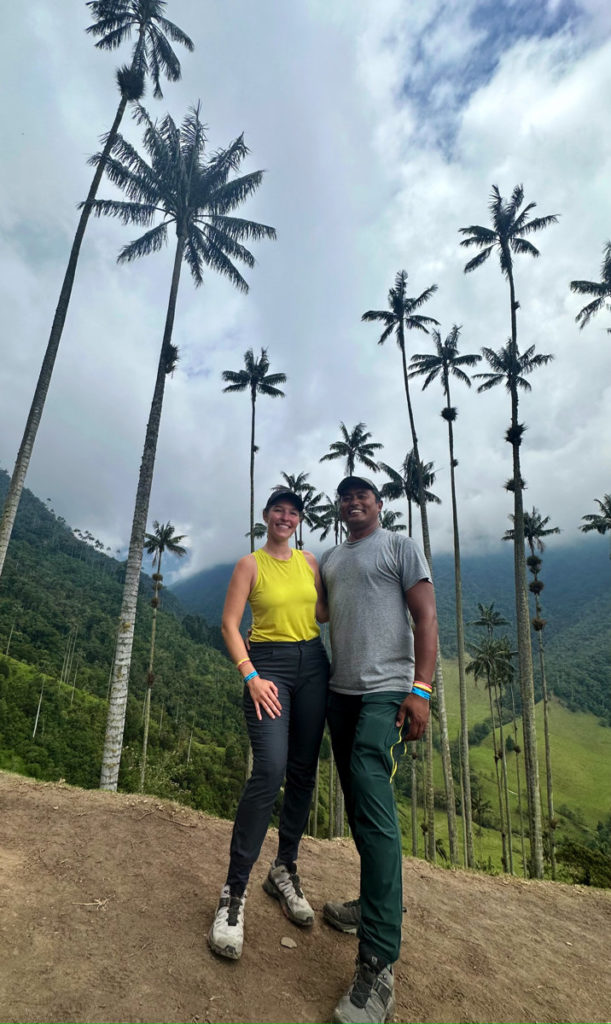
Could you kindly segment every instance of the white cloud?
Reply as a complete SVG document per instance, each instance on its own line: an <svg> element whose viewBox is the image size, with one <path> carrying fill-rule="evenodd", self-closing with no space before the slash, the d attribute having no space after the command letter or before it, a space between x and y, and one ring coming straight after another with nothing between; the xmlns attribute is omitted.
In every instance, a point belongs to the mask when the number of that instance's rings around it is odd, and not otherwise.
<svg viewBox="0 0 611 1024"><path fill-rule="evenodd" d="M509 331L507 288L495 261L465 278L457 228L487 221L489 187L495 182L506 196L519 181L540 213L559 212L561 222L532 239L541 248L541 260L516 260L521 342L555 354L552 366L537 372L520 408L528 428L523 447L526 504L552 516L567 543L595 497L609 488L611 350L604 316L580 333L573 321L581 302L567 290L572 277L598 277L603 242L611 235L608 185L611 147L601 104L611 85L611 37L600 7L592 3L553 34L499 40L499 63L478 81L476 60L489 30L476 4L384 2L234 5L172 0L167 12L197 43L195 54L182 54L183 80L165 88L165 101L146 100L155 117L169 109L178 120L200 96L213 150L243 131L252 150L247 169L267 168L263 186L243 212L278 228L278 242L257 244L248 297L210 275L197 290L184 267L174 334L182 359L167 387L149 519L172 520L189 538L190 570L234 558L247 547L249 396L222 394L221 370L240 367L244 350L268 348L272 369L287 372L286 398L257 404L257 506L282 472L307 471L319 489L332 493L343 466L318 460L339 433L339 423L365 422L389 464L399 466L410 445L398 351L392 338L380 349L377 326L359 322L363 310L383 307L397 271L405 266L414 295L435 281L440 289L425 311L439 318L443 335L459 322L465 352L504 345ZM5 322L5 352L0 368L0 463L12 468L49 329L77 215L92 172L84 163L111 122L118 99L112 70L128 56L96 52L84 31L88 18L39 0L33 8L13 5L2 49L11 95L8 153L4 162L0 275ZM103 219L88 227L68 319L27 483L72 523L99 536L114 549L126 544L168 293L172 249L127 268L115 265L117 249L136 233ZM509 418L508 398L502 388L481 396L457 384L454 393L463 548L498 543L512 505L503 485L511 471L509 446L502 440ZM421 453L440 470L435 488L445 502L430 512L434 551L451 549L447 443L440 390L412 382ZM410 351L427 350L427 338L409 338ZM139 133L127 118L122 129L136 142Z"/></svg>

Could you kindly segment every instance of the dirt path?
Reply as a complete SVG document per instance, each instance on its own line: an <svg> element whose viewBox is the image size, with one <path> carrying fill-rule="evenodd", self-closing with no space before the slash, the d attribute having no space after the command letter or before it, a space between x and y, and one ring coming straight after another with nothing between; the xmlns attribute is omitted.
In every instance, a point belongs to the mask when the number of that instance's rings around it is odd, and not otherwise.
<svg viewBox="0 0 611 1024"><path fill-rule="evenodd" d="M0 1020L14 1022L325 1022L351 977L357 940L326 927L320 916L307 933L291 925L260 887L275 849L273 833L268 837L262 858L254 869L246 909L246 944L241 962L222 961L209 952L205 938L225 874L230 824L154 798L84 791L0 772ZM404 869L407 915L402 955L397 967L397 1021L500 1022L611 1022L611 892L449 871L406 858ZM304 841L299 866L305 890L317 912L327 898L350 898L358 892L358 859L350 841ZM287 935L297 943L294 949L280 944Z"/></svg>

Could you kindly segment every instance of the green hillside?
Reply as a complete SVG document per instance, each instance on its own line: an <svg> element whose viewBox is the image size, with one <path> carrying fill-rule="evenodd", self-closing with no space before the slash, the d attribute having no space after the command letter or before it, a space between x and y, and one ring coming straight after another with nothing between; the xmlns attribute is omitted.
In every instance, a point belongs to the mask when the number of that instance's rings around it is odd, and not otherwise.
<svg viewBox="0 0 611 1024"><path fill-rule="evenodd" d="M90 788L98 785L110 673L122 588L123 565L96 547L93 538L81 540L32 493L25 491L0 588L0 767L49 780L61 779ZM202 616L186 610L165 590L158 620L156 673L153 694L147 791L229 818L233 816L244 777L246 744L241 705L242 687L235 671L223 653L219 629L209 625ZM570 840L596 852L608 842L610 733L590 712L572 712L555 700L552 707L552 741L558 842ZM497 872L502 866L487 693L469 678L472 785L477 798L476 854L481 867ZM143 706L151 617L151 580L143 573L130 683L120 787L130 791L138 788ZM444 661L450 735L456 758L459 720L457 670L453 660ZM407 759L398 774L397 787L406 851L411 851L410 771ZM329 743L325 737L322 747L318 835L328 836ZM435 767L438 834L441 859L448 848L440 762ZM510 788L516 792L514 760L509 752ZM516 871L523 870L515 835ZM514 831L520 829L516 806L512 811ZM543 746L539 707L540 759L543 767ZM219 567L217 588L224 591L225 581ZM0 496L7 479L0 474Z"/></svg>
<svg viewBox="0 0 611 1024"><path fill-rule="evenodd" d="M591 534L569 548L550 543L544 552L541 578L545 586L541 598L546 625L544 633L548 686L565 705L574 710L586 709L611 724L611 633L611 564L606 538ZM478 617L478 603L493 604L509 623L507 633L515 634L513 578L513 556L510 544L502 544L499 551L485 555L462 557L464 619L466 623ZM225 564L200 572L173 585L171 589L186 609L202 615L211 623L219 624L227 584L233 567ZM453 556L441 555L433 559L442 651L447 658L456 657L454 581ZM467 625L467 639L477 643L479 630ZM540 698L538 657L534 657L536 694Z"/></svg>

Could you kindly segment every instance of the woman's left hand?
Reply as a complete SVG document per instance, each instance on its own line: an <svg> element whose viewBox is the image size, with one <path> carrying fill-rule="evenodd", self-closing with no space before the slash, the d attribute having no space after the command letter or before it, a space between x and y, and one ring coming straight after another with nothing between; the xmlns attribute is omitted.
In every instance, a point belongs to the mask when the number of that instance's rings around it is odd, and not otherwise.
<svg viewBox="0 0 611 1024"><path fill-rule="evenodd" d="M261 709L265 710L271 719L281 716L282 706L278 698L278 690L275 684L271 681L257 675L246 684L248 688L253 701L258 719L262 721L262 716Z"/></svg>

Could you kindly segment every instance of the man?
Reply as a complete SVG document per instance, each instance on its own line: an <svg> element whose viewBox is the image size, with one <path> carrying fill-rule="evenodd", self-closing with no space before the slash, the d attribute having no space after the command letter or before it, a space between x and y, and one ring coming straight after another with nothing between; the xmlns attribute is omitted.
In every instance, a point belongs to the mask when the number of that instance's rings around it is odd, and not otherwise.
<svg viewBox="0 0 611 1024"><path fill-rule="evenodd" d="M342 931L358 930L359 946L353 983L335 1008L334 1021L344 1024L388 1021L395 1006L393 966L400 953L402 914L401 839L392 782L398 758L408 740L420 739L427 726L437 647L437 622L434 593L427 562L414 540L383 530L378 521L383 502L375 485L365 478L349 476L338 487L341 517L349 531L345 543L324 553L320 561L321 576L328 596L332 658L328 719L335 758L344 794L348 819L361 860L360 900L345 904L325 904L324 917Z"/></svg>

